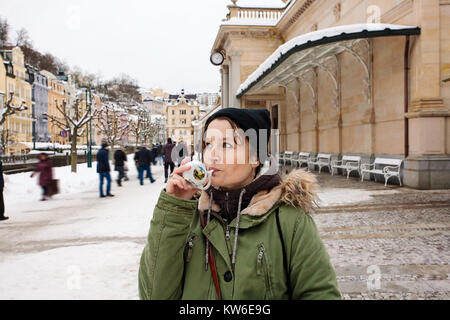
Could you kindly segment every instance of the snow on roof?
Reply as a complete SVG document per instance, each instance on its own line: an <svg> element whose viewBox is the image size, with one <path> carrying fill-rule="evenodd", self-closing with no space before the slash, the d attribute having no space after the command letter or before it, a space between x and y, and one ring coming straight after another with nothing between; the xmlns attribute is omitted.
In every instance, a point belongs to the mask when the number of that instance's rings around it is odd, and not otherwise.
<svg viewBox="0 0 450 320"><path fill-rule="evenodd" d="M353 34L360 33L366 30L370 32L390 30L396 30L417 29L417 26L410 26L387 24L381 24L368 23L364 24L358 24L346 25L323 29L301 35L290 40L282 45L257 68L241 85L235 95L239 96L252 85L260 80L261 77L288 52L296 47L309 43L328 38L334 37L346 34Z"/></svg>

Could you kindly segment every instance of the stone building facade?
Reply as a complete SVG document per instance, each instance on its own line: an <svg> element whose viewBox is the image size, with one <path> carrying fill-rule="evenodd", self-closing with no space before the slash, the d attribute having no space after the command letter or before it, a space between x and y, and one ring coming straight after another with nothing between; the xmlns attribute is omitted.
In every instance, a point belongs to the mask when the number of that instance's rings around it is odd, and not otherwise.
<svg viewBox="0 0 450 320"><path fill-rule="evenodd" d="M63 102L66 97L64 87L64 82L58 79L55 75L48 71L44 70L40 72L47 78L47 81L49 89L48 94L48 114L53 116L63 123L65 123L64 117L62 113L58 110L57 106L62 107ZM50 142L55 142L66 146L69 142L69 135L62 133L63 130L51 121L48 121L48 130L50 138Z"/></svg>
<svg viewBox="0 0 450 320"><path fill-rule="evenodd" d="M194 128L192 122L199 119L200 109L198 102L196 100L196 95L185 95L183 91L180 95L170 95L168 100L166 103L166 117L167 121L166 126L167 132L167 136L178 142L181 140L185 143L187 147L194 145Z"/></svg>
<svg viewBox="0 0 450 320"><path fill-rule="evenodd" d="M8 145L5 151L10 154L22 154L27 152L27 146L21 142L32 142L32 103L31 90L32 86L30 76L26 68L24 61L24 55L22 51L19 47L4 47L1 51L1 53L6 71L6 92L3 99L6 101L11 97L11 93L14 93L12 104L16 106L25 105L27 109L9 116L4 124L3 129L10 131Z"/></svg>
<svg viewBox="0 0 450 320"><path fill-rule="evenodd" d="M34 135L35 142L49 142L50 138L48 130L48 118L44 114L48 112L48 87L47 78L43 75L35 68L28 66L28 71L33 78L32 85L33 118L32 131Z"/></svg>
<svg viewBox="0 0 450 320"><path fill-rule="evenodd" d="M220 27L211 52L222 52L226 60L220 67L222 79L222 103L224 107L267 108L271 113L273 127L279 129L280 152L288 150L316 153L331 153L334 160L345 155L360 155L365 163L372 162L377 156L403 159L402 174L404 185L424 189L450 188L450 82L445 80L450 76L450 35L450 2L446 0L408 0L390 1L354 0L290 0L265 8L240 6L240 1L229 5L227 18Z"/></svg>

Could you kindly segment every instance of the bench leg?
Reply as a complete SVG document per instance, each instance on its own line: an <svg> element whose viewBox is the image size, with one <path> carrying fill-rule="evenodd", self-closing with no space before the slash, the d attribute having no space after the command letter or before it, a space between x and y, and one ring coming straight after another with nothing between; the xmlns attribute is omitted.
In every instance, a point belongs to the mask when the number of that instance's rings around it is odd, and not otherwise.
<svg viewBox="0 0 450 320"><path fill-rule="evenodd" d="M387 175L384 176L385 180L385 186L386 188L389 178L393 177L391 176L385 176Z"/></svg>

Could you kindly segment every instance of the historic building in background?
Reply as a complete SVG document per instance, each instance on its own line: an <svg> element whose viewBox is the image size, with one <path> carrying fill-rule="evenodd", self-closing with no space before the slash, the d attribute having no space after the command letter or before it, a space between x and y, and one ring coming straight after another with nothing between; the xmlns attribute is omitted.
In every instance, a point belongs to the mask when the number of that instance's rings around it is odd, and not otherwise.
<svg viewBox="0 0 450 320"><path fill-rule="evenodd" d="M25 153L28 147L21 142L32 142L32 102L31 91L32 85L24 61L24 55L22 51L19 47L5 47L0 51L2 56L6 71L6 93L4 98L6 102L11 97L11 93L14 93L12 104L16 106L25 105L27 109L12 115L8 117L3 127L3 130L8 130L10 134L5 152L12 154L20 154Z"/></svg>
<svg viewBox="0 0 450 320"><path fill-rule="evenodd" d="M167 136L178 142L181 140L185 143L187 147L193 147L194 143L194 130L192 122L199 119L200 107L197 101L197 96L195 95L184 94L184 90L182 90L181 95L170 95L168 99L166 107L167 129Z"/></svg>
<svg viewBox="0 0 450 320"><path fill-rule="evenodd" d="M44 70L40 73L45 76L47 79L49 89L48 94L48 114L53 116L63 123L65 123L64 116L57 108L58 105L62 109L63 102L66 98L63 81L58 79L55 75L50 72ZM69 143L69 134L55 124L48 120L48 130L50 137L50 142L54 143L53 142L65 145Z"/></svg>
<svg viewBox="0 0 450 320"><path fill-rule="evenodd" d="M233 1L228 7L228 13L219 30L212 49L211 62L221 66L222 86L222 103L224 107L267 108L271 113L273 128L279 129L280 152L288 150L316 153L331 153L334 160L344 155L360 155L364 163L372 162L378 156L403 159L402 172L404 184L413 188L433 189L450 187L450 81L445 81L450 75L450 1L412 0L385 1L357 0L303 0L273 1Z"/></svg>
<svg viewBox="0 0 450 320"><path fill-rule="evenodd" d="M156 115L165 115L166 111L165 109L165 105L164 101L168 95L164 93L162 89L155 90L153 89L148 90L140 89L140 94L142 106L149 114Z"/></svg>
<svg viewBox="0 0 450 320"><path fill-rule="evenodd" d="M32 116L33 120L32 127L32 132L33 138L35 142L49 142L50 138L48 128L48 118L44 114L48 112L48 87L47 78L39 72L37 68L31 66L27 66L27 71L29 74L30 79L32 79Z"/></svg>
<svg viewBox="0 0 450 320"><path fill-rule="evenodd" d="M216 104L218 99L218 94L216 93L199 93L201 94L197 94L197 100L200 105L208 106L212 106Z"/></svg>

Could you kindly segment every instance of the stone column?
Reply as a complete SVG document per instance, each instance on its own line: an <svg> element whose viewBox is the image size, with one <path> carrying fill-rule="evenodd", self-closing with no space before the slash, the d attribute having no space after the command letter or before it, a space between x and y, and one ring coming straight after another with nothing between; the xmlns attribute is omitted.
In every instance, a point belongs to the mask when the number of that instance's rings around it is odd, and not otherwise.
<svg viewBox="0 0 450 320"><path fill-rule="evenodd" d="M441 40L440 1L416 1L415 6L415 12L421 27L421 35L417 37L410 59L412 68L409 73L410 80L409 89L410 102L407 116L409 124L409 137L408 141L409 147L409 153L405 161L404 172L404 182L407 186L420 189L429 189L450 188L450 160L449 151L446 147L446 139L450 139L446 133L446 122L450 116L449 107L444 104L441 93ZM415 76L411 80L411 75Z"/></svg>
<svg viewBox="0 0 450 320"><path fill-rule="evenodd" d="M287 92L285 88L283 87L279 87L279 90L280 94L284 96L284 99L278 101L278 111L279 125L279 129L280 145L279 146L280 150L287 151L287 103L286 98Z"/></svg>
<svg viewBox="0 0 450 320"><path fill-rule="evenodd" d="M221 71L222 85L222 106L225 108L229 106L229 75L228 66L224 64L220 70Z"/></svg>
<svg viewBox="0 0 450 320"><path fill-rule="evenodd" d="M229 85L229 100L228 102L230 107L240 108L240 101L236 97L236 93L239 88L241 83L240 74L240 63L242 51L232 51L230 55L231 62L229 80L230 78Z"/></svg>

